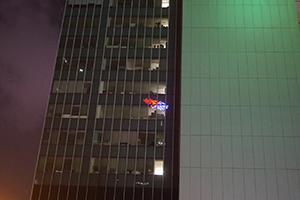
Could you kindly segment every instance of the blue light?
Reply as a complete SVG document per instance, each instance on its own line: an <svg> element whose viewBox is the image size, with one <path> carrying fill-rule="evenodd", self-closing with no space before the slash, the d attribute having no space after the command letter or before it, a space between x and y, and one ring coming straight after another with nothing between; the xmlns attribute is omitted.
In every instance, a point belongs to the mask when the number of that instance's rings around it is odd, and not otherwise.
<svg viewBox="0 0 300 200"><path fill-rule="evenodd" d="M158 110L165 110L169 108L167 107L170 107L163 102L161 101L159 102L155 105L152 106L152 108L156 108Z"/></svg>

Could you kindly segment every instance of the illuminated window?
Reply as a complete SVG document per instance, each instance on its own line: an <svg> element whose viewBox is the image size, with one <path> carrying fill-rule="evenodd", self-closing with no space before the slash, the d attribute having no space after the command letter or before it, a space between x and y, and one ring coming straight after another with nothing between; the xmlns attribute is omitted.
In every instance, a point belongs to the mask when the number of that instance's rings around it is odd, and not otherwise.
<svg viewBox="0 0 300 200"><path fill-rule="evenodd" d="M155 160L155 166L153 167L155 167L154 171L154 175L163 175L163 161L161 160Z"/></svg>
<svg viewBox="0 0 300 200"><path fill-rule="evenodd" d="M169 7L169 0L162 0L162 8L166 8Z"/></svg>

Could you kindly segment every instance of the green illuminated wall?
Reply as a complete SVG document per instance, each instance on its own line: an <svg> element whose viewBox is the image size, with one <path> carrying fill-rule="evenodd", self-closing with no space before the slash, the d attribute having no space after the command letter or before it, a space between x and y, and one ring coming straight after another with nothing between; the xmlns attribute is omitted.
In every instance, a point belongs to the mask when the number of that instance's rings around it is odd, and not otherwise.
<svg viewBox="0 0 300 200"><path fill-rule="evenodd" d="M183 0L182 98L181 114L180 199L185 200L218 200L222 199L235 200L252 199L259 200L296 200L300 199L300 80L300 38L295 1L291 0Z"/></svg>

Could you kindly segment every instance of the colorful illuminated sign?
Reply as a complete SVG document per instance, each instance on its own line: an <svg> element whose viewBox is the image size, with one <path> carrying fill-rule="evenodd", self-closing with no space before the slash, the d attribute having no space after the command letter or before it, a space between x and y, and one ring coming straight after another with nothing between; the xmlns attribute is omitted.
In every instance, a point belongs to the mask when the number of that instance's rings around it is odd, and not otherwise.
<svg viewBox="0 0 300 200"><path fill-rule="evenodd" d="M147 104L150 105L151 108L156 108L158 110L164 110L168 109L169 106L162 101L152 100L154 99L148 98L150 99L146 98L142 100Z"/></svg>

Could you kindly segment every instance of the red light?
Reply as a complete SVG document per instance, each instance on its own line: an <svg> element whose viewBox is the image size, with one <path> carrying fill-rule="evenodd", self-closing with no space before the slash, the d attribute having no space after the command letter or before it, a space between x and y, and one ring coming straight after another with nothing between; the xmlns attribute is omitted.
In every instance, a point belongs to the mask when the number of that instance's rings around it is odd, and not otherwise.
<svg viewBox="0 0 300 200"><path fill-rule="evenodd" d="M151 99L146 98L142 100L147 104L151 106L151 108L154 108L152 107L158 103L158 101L156 100L154 100L150 98Z"/></svg>

